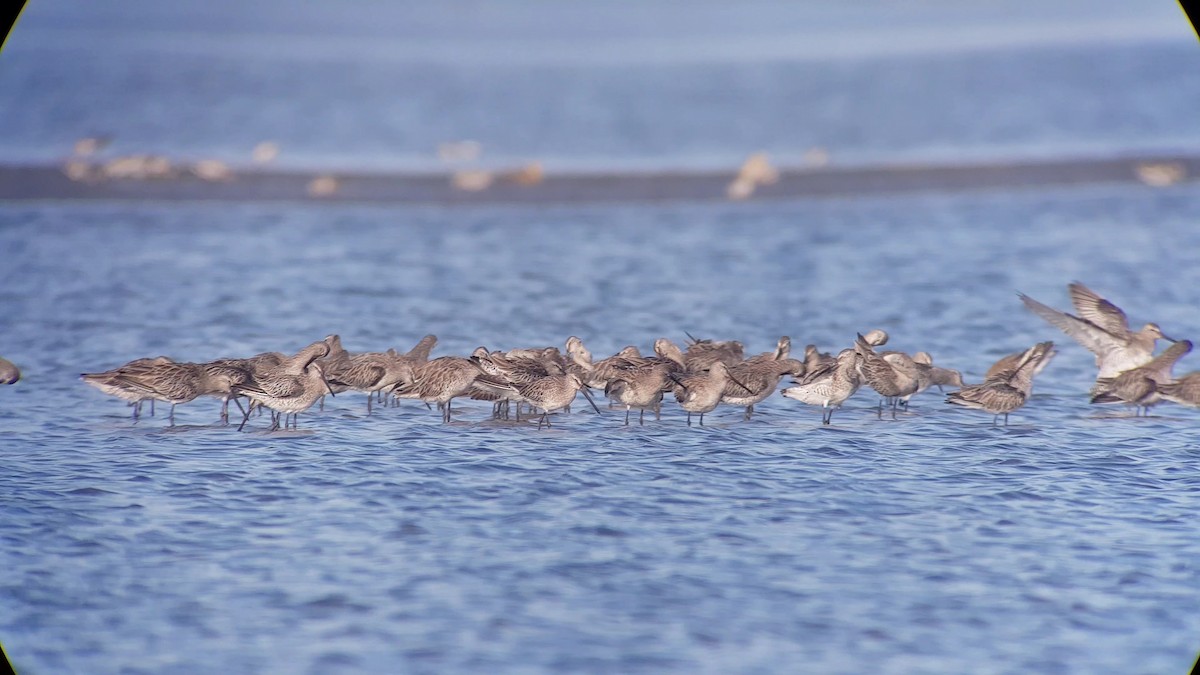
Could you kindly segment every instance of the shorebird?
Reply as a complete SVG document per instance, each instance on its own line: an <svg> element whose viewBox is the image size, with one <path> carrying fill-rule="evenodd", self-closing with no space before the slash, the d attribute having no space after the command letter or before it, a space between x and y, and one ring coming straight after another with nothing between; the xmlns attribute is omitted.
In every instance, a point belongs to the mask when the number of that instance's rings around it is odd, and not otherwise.
<svg viewBox="0 0 1200 675"><path fill-rule="evenodd" d="M861 357L854 349L845 349L835 357L834 362L816 370L806 372L802 378L796 381L796 385L782 390L781 395L809 405L818 405L822 407L822 424L830 425L833 411L858 390L861 384L861 378L858 367Z"/></svg>
<svg viewBox="0 0 1200 675"><path fill-rule="evenodd" d="M654 350L657 358L663 361L669 361L673 363L672 369L677 372L682 372L686 370L686 361L683 351L674 342L667 338L657 338L654 344Z"/></svg>
<svg viewBox="0 0 1200 675"><path fill-rule="evenodd" d="M683 354L679 347L666 338L659 338L653 343L656 356L626 362L616 366L604 389L605 396L610 400L626 407L625 426L629 423L629 412L634 408L640 409L639 424L644 424L644 413L647 408L654 410L656 420L661 419L661 403L663 394L672 390L674 383L670 375L685 373Z"/></svg>
<svg viewBox="0 0 1200 675"><path fill-rule="evenodd" d="M351 355L348 361L334 372L327 373L326 378L334 391L354 390L367 393L367 415L372 414L372 401L378 392L392 388L398 384L413 381L414 371L412 360L400 356L393 349L386 353L369 352Z"/></svg>
<svg viewBox="0 0 1200 675"><path fill-rule="evenodd" d="M730 365L741 365L747 363L756 363L777 361L790 358L791 340L789 336L782 336L778 341L775 350L755 355L746 359L740 363Z"/></svg>
<svg viewBox="0 0 1200 675"><path fill-rule="evenodd" d="M620 369L635 368L647 364L635 345L626 346L615 355L598 361L593 361L592 356L578 337L572 336L567 339L566 346L569 361L568 370L579 376L586 386L596 389L604 389L610 379L616 375Z"/></svg>
<svg viewBox="0 0 1200 675"><path fill-rule="evenodd" d="M599 410L580 377L572 372L555 375L547 375L526 383L512 383L518 392L530 405L543 411L537 429L551 426L548 416L550 412L567 408L574 400L577 393L582 392L597 414L601 414Z"/></svg>
<svg viewBox="0 0 1200 675"><path fill-rule="evenodd" d="M425 336L411 349L402 356L422 362L428 361L433 348L437 343L438 339L436 335L430 334Z"/></svg>
<svg viewBox="0 0 1200 675"><path fill-rule="evenodd" d="M918 352L914 357L914 361L921 364L929 366L928 375L932 386L938 386L940 391L943 386L948 386L961 387L965 385L960 371L952 369L943 368L933 364L932 356L925 352Z"/></svg>
<svg viewBox="0 0 1200 675"><path fill-rule="evenodd" d="M1200 371L1192 371L1170 382L1159 384L1157 388L1160 396L1165 400L1191 407L1200 407Z"/></svg>
<svg viewBox="0 0 1200 675"><path fill-rule="evenodd" d="M1055 353L1052 342L1042 342L1026 350L1016 364L1006 369L998 369L992 377L985 380L982 384L963 387L959 391L948 394L946 399L948 403L989 412L994 415L993 426L997 420L1002 413L1007 427L1009 413L1023 406L1031 394L1034 374L1044 367L1043 362L1052 358Z"/></svg>
<svg viewBox="0 0 1200 675"><path fill-rule="evenodd" d="M1035 363L1030 371L1024 374L1014 382L1031 389L1033 379L1044 370L1049 363L1058 353L1052 342L1046 342L1046 347L1035 352ZM989 368L985 381L992 380L1011 381L1025 359L1026 354L1031 350L1027 350L1020 353L1020 358L1009 362L1007 367L1001 367L1001 362L1007 360L1008 356L1004 357Z"/></svg>
<svg viewBox="0 0 1200 675"><path fill-rule="evenodd" d="M418 398L427 403L436 402L442 414L443 424L451 421L451 402L453 398L466 395L478 379L486 377L484 372L478 363L467 358L455 356L444 356L429 361L416 368L413 382L406 384L399 384L392 390L394 394L402 398ZM495 386L506 386L506 382L494 381Z"/></svg>
<svg viewBox="0 0 1200 675"><path fill-rule="evenodd" d="M272 368L277 367L287 359L287 355L277 352L265 352L246 358L224 358L215 360L205 365L220 366L239 369L249 375L246 379L238 382L230 381L230 389L220 394L222 399L221 422L228 425L228 402L232 400L245 416L246 411L238 400L240 396L232 391L232 385L242 383L247 380L251 380Z"/></svg>
<svg viewBox="0 0 1200 675"><path fill-rule="evenodd" d="M932 357L928 352L921 351L912 354L912 361L916 369L918 383L917 390L911 394L900 399L900 403L907 411L909 402L913 396L921 393L931 387L936 385L941 392L943 386L951 386L962 387L964 384L960 371L934 366Z"/></svg>
<svg viewBox="0 0 1200 675"><path fill-rule="evenodd" d="M384 353L393 360L392 368L399 369L401 373L406 364L413 372L422 364L428 361L431 353L438 340L436 335L430 334L425 336L420 340L407 352L401 355L394 349L390 348ZM396 384L403 383L403 376L398 382L389 382L385 379L383 386L376 390L376 402L385 403L385 391L389 391ZM394 405L398 405L400 397L394 395L390 400Z"/></svg>
<svg viewBox="0 0 1200 675"><path fill-rule="evenodd" d="M1023 350L1008 354L995 362L986 372L984 376L984 380L996 379L1000 375L1014 371L1028 350ZM1033 377L1037 375L1046 367L1052 358L1044 358L1039 361L1033 372Z"/></svg>
<svg viewBox="0 0 1200 675"><path fill-rule="evenodd" d="M342 346L340 335L332 334L325 337L324 342L330 347L327 355L321 358L321 364L322 372L327 375L335 375L342 370L350 367L350 353ZM330 395L346 391L349 387L343 384L335 385L330 382L328 388ZM325 396L321 395L319 399L319 409L323 411Z"/></svg>
<svg viewBox="0 0 1200 675"><path fill-rule="evenodd" d="M805 364L798 359L784 358L769 360L747 360L730 368L731 380L725 384L720 402L727 404L746 407L744 420L751 419L755 405L774 393L781 378L785 375L800 377L805 373Z"/></svg>
<svg viewBox="0 0 1200 675"><path fill-rule="evenodd" d="M628 427L631 408L639 408L639 425L644 425L644 413L647 408L654 410L656 414L656 419L660 419L661 403L665 387L670 383L670 371L663 367L651 367L629 371L609 380L603 393L609 399L625 406L626 410L624 425Z"/></svg>
<svg viewBox="0 0 1200 675"><path fill-rule="evenodd" d="M281 416L284 429L288 426L287 416L292 416L291 428L298 428L298 414L308 409L320 398L326 394L335 395L324 375L322 364L318 360L330 353L330 337L302 349L276 366L262 369L249 382L233 387L233 392L250 398L251 402L238 429L242 430L255 406L266 407L273 411L271 431L279 429Z"/></svg>
<svg viewBox="0 0 1200 675"><path fill-rule="evenodd" d="M19 381L21 374L18 368L10 361L0 356L0 384L10 385Z"/></svg>
<svg viewBox="0 0 1200 675"><path fill-rule="evenodd" d="M558 349L517 349L506 352L489 352L482 346L475 350L470 358L482 369L487 377L476 379L468 393L469 398L494 402L493 417L498 418L502 416L507 419L510 406L514 401L517 405L516 418L520 422L521 405L528 402L517 389L517 384L529 384L541 378L567 374Z"/></svg>
<svg viewBox="0 0 1200 675"><path fill-rule="evenodd" d="M1135 406L1135 417L1142 411L1148 415L1149 408L1162 400L1159 387L1172 381L1171 371L1177 361L1192 350L1193 344L1188 340L1182 340L1174 343L1161 354L1142 366L1125 371L1113 378L1102 378L1097 381L1095 391L1090 403L1122 403Z"/></svg>
<svg viewBox="0 0 1200 675"><path fill-rule="evenodd" d="M881 329L873 329L862 335L862 340L872 347L876 347L886 345L890 338L888 333Z"/></svg>
<svg viewBox="0 0 1200 675"><path fill-rule="evenodd" d="M722 361L718 360L712 362L707 372L688 374L671 373L670 377L675 382L674 394L681 407L688 413L687 424L691 427L691 415L697 412L700 416L699 423L702 427L704 414L712 411L719 405L727 383L732 380L749 392L748 387L731 377L728 366Z"/></svg>
<svg viewBox="0 0 1200 675"><path fill-rule="evenodd" d="M1119 308L1079 282L1072 282L1068 287L1072 302L1079 316L1062 312L1045 305L1022 293L1017 294L1028 309L1065 333L1094 354L1099 371L1096 379L1112 378L1125 371L1144 365L1152 360L1157 339L1175 341L1165 335L1156 323L1148 323L1136 332L1131 331L1125 313Z"/></svg>
<svg viewBox="0 0 1200 675"><path fill-rule="evenodd" d="M242 405L237 401L238 395L232 389L253 379L255 371L255 365L230 362L226 360L219 360L214 362L200 364L205 371L209 389L203 395L216 397L222 400L220 419L223 424L229 424L228 407L229 400L233 400L240 409Z"/></svg>
<svg viewBox="0 0 1200 675"><path fill-rule="evenodd" d="M864 335L858 333L854 349L860 355L859 368L862 380L878 393L882 397L878 409L878 415L881 419L884 399L890 404L893 419L895 419L898 399L915 394L919 386L917 368L911 357L901 352L893 351L877 354Z"/></svg>
<svg viewBox="0 0 1200 675"><path fill-rule="evenodd" d="M216 363L205 364L166 362L148 364L143 368L129 369L116 375L110 380L110 384L141 395L145 399L167 402L171 404L169 423L174 426L174 410L176 405L189 402L201 396L230 396L232 387L247 381L250 376L249 372L239 368Z"/></svg>
<svg viewBox="0 0 1200 675"><path fill-rule="evenodd" d="M806 372L811 373L821 371L836 364L836 356L829 353L820 352L815 345L810 344L805 347L804 360Z"/></svg>
<svg viewBox="0 0 1200 675"><path fill-rule="evenodd" d="M151 414L154 414L153 404L154 398L146 394L143 390L130 387L130 385L118 377L124 375L136 375L154 366L175 362L166 356L160 356L151 358L139 358L113 369L99 373L85 373L80 376L81 380L107 394L124 400L133 408L132 416L135 421L140 417L142 402L147 400L151 401Z"/></svg>
<svg viewBox="0 0 1200 675"><path fill-rule="evenodd" d="M744 347L740 341L723 341L717 342L706 339L699 339L685 332L690 340L684 356L687 372L699 372L707 370L714 363L719 361L731 366L744 360Z"/></svg>

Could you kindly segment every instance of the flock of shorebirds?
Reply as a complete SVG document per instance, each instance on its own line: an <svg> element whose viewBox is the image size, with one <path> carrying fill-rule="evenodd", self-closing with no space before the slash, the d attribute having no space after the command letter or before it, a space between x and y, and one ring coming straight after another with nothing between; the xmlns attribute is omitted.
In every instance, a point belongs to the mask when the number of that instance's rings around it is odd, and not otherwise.
<svg viewBox="0 0 1200 675"><path fill-rule="evenodd" d="M438 339L429 334L408 351L348 353L334 334L291 355L274 352L202 363L180 363L164 357L138 359L110 371L81 375L84 382L129 403L137 420L145 403L170 403L172 425L175 406L202 397L222 398L221 420L229 424L229 401L234 401L243 415L238 430L244 428L254 411L270 410L272 430L297 426L298 414L347 390L366 393L368 415L376 402L416 399L438 406L444 423L451 420L451 400L462 397L493 403L494 418L537 418L538 428L551 425L550 413L568 410L580 392L599 414L590 390L602 391L612 404L625 407L625 425L636 408L641 425L648 409L660 420L663 398L670 393L686 413L688 426L722 404L743 407L749 420L755 405L774 393L785 375L792 379L781 395L822 409L822 424L831 424L833 412L865 385L880 395L877 414L881 418L887 405L893 417L914 396L931 387L959 387L946 396L946 402L992 413L994 424L1028 402L1034 379L1056 354L1052 341L1042 342L1002 358L989 368L981 384L966 385L958 371L937 367L927 352L877 351L889 340L886 332L876 329L857 335L853 345L832 356L809 344L802 359L792 358L790 337L781 337L775 350L746 358L741 342L689 338L685 350L664 337L654 343L655 356L644 356L632 345L609 357L596 361L579 337L568 337L564 348L542 347L492 351L480 346L471 355L428 358ZM1164 400L1200 407L1200 371L1175 379L1171 372L1176 361L1191 350L1192 342L1170 340L1154 323L1132 332L1123 311L1082 284L1073 282L1068 288L1077 314L1063 313L1020 293L1025 306L1094 353L1099 372L1091 394L1091 403L1121 403L1135 407L1135 415ZM1159 355L1153 355L1158 338L1174 343Z"/></svg>

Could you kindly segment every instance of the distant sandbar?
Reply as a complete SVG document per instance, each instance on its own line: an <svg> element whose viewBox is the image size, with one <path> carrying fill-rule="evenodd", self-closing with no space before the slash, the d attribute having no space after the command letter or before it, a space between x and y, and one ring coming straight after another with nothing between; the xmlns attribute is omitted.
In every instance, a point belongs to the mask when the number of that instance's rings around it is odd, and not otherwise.
<svg viewBox="0 0 1200 675"><path fill-rule="evenodd" d="M739 171L588 172L555 173L542 171L539 166L496 172L474 171L431 173L335 172L204 166L182 167L141 175L106 175L102 166L77 162L62 166L0 166L0 200L170 200L348 202L434 204L520 204L754 200L811 198L898 193L1010 189L1107 183L1138 183L1159 187L1195 180L1200 174L1200 156L1148 156L1017 161L988 163L882 165L858 167L780 168L767 180L738 185Z"/></svg>

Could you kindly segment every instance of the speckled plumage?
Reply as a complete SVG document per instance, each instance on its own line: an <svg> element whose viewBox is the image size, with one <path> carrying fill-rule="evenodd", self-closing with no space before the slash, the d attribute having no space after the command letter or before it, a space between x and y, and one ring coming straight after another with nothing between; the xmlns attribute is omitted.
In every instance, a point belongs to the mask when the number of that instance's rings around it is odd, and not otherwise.
<svg viewBox="0 0 1200 675"><path fill-rule="evenodd" d="M999 415L1003 414L1007 426L1009 413L1024 406L1031 393L1034 376L1055 353L1053 342L1042 342L1027 349L1013 367L1005 369L998 369L995 375L978 385L965 386L958 391L948 394L946 399L949 403L992 413L994 425Z"/></svg>
<svg viewBox="0 0 1200 675"><path fill-rule="evenodd" d="M1069 336L1094 354L1098 370L1097 379L1112 378L1123 372L1148 363L1152 359L1157 339L1167 339L1157 324L1149 323L1136 332L1130 330L1125 312L1079 282L1072 282L1068 287L1072 302L1079 316L1069 314L1047 306L1023 294L1017 294L1028 309Z"/></svg>
<svg viewBox="0 0 1200 675"><path fill-rule="evenodd" d="M287 415L293 415L292 427L298 426L298 414L308 409L320 398L328 393L332 393L323 371L325 365L317 361L331 352L330 337L310 345L273 368L267 368L258 373L249 381L244 384L233 387L233 393L245 395L251 399L251 406L238 429L243 428L251 410L256 406L266 407L284 416L283 426L287 427ZM279 428L280 422L277 415L273 415L272 430Z"/></svg>
<svg viewBox="0 0 1200 675"><path fill-rule="evenodd" d="M861 357L854 349L845 349L836 356L832 364L826 364L819 368L805 373L801 379L797 380L795 385L782 390L781 395L809 405L822 406L822 424L830 425L833 411L858 390L861 384L861 379L858 368Z"/></svg>

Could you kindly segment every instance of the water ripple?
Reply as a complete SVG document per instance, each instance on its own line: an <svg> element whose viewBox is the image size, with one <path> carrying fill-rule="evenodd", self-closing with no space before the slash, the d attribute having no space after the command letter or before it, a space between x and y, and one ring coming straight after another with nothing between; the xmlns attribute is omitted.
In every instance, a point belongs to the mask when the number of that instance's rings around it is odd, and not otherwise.
<svg viewBox="0 0 1200 675"><path fill-rule="evenodd" d="M339 397L301 416L299 431L268 433L258 417L245 434L219 425L215 401L180 405L172 428L161 410L134 423L126 407L79 384L77 374L156 352L197 359L298 347L336 329L354 350L405 346L431 330L441 335L439 354L582 337L600 354L684 330L744 339L750 351L768 350L782 333L830 349L861 329L885 324L900 349L926 349L974 381L993 358L1058 335L1018 307L1012 286L1048 300L1062 296L1063 273L1127 294L1136 313L1186 335L1192 315L1157 304L1178 286L1194 288L1197 198L1192 192L1087 191L740 206L399 211L347 206L106 205L0 208L0 247L24 252L0 273L12 321L3 328L27 379L0 392L0 567L0 632L18 668L32 672L160 672L431 671L774 672L785 662L825 671L967 672L987 662L999 671L1182 671L1194 656L1200 560L1193 517L1200 499L1193 410L1160 408L1148 419L1087 405L1091 356L1065 341L1032 400L1004 427L924 393L896 420L877 418L871 396L854 398L823 428L819 412L771 396L746 423L738 410L719 410L692 428L669 402L660 421L622 427L623 410L557 415L552 428L488 421L488 405L462 402L449 425L413 401L366 416L361 397ZM883 283L865 273L919 252L938 284L916 273ZM1147 260L1179 272L1178 279L1122 284ZM213 270L179 285L166 252L189 250L189 269ZM1181 244L1170 248L1123 234L1147 221ZM1063 250L1045 252L1046 218ZM714 270L709 279L687 275L698 263ZM603 292L579 279L580 268L602 282ZM330 241L329 221L352 223ZM810 254L806 268L780 250ZM902 257L886 249L904 231ZM531 257L537 269L513 274Z"/></svg>

